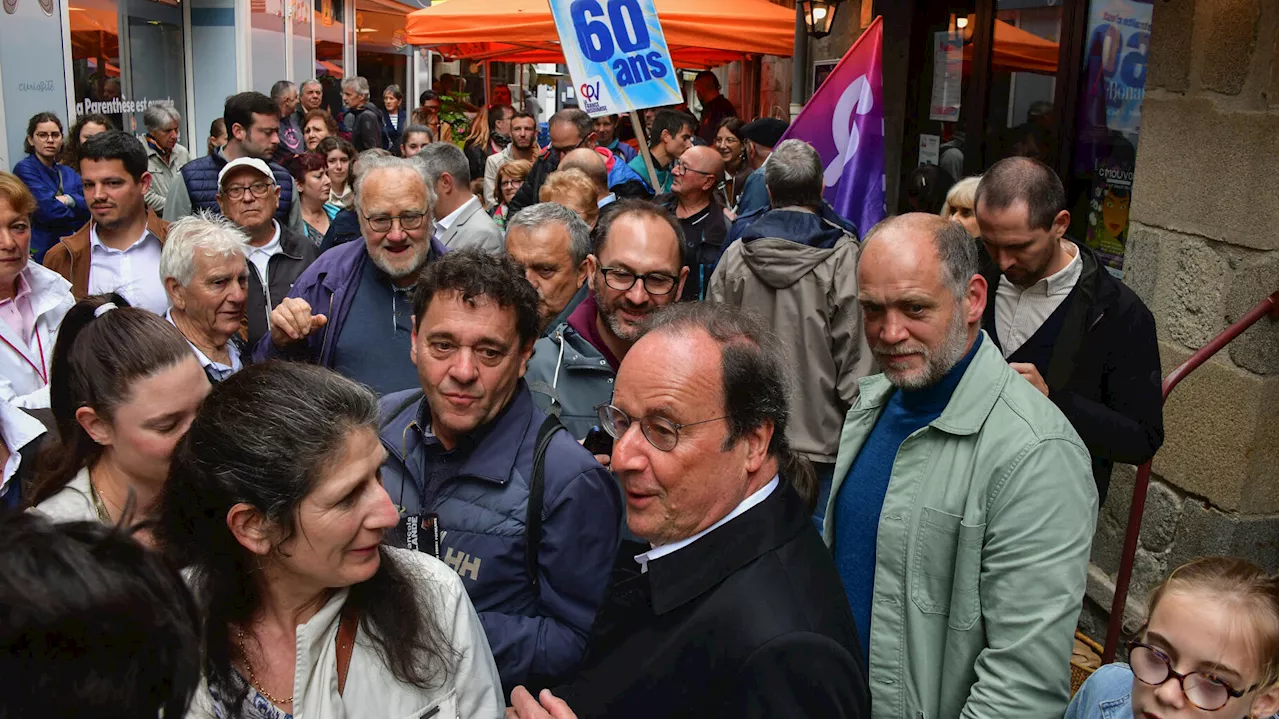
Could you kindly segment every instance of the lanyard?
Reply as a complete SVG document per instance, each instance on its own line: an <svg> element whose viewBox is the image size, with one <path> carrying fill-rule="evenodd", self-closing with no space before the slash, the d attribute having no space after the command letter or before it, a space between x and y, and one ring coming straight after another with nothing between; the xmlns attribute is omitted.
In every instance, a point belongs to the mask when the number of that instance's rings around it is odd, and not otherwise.
<svg viewBox="0 0 1280 719"><path fill-rule="evenodd" d="M48 384L48 375L44 369L45 363L45 357L38 325L34 329L40 356L40 366L36 366L23 352L2 336L0 336L0 341L12 349L29 365L36 370L37 374L41 379L43 384Z"/></svg>

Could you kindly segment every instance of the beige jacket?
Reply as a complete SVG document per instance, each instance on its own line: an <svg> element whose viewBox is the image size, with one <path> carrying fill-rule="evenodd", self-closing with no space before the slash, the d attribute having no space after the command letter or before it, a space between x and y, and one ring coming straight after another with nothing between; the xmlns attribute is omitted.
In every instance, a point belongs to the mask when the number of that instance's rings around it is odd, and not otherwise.
<svg viewBox="0 0 1280 719"><path fill-rule="evenodd" d="M797 222L766 223L766 227L794 227L798 233L820 222L822 236L840 235L832 247L826 249L804 243L807 238L794 235L784 238L746 235L726 249L710 281L708 299L744 308L762 317L780 339L795 374L795 385L791 396L789 438L794 449L814 462L835 463L844 416L858 396L858 380L876 371L864 335L857 291L856 267L859 245L854 237L813 214L783 209L767 213Z"/></svg>

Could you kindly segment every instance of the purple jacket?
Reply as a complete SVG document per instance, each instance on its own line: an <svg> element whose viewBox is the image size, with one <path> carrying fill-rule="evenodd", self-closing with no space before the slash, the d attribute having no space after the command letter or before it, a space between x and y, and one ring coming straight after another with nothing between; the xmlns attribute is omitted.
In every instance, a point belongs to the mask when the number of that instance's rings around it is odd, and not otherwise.
<svg viewBox="0 0 1280 719"><path fill-rule="evenodd" d="M353 301L365 263L369 258L365 243L362 239L340 245L322 253L295 281L288 296L304 299L310 305L312 314L325 314L328 320L325 326L305 339L282 349L275 346L269 331L260 339L253 352L254 362L261 362L271 358L281 358L311 361L326 367L332 367L333 351ZM449 250L433 238L428 262L432 261Z"/></svg>

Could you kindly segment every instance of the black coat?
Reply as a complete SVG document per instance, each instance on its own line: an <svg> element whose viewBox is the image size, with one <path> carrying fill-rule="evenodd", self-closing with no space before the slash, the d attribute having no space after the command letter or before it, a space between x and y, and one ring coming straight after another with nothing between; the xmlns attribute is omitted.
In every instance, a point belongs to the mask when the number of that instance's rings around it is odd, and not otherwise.
<svg viewBox="0 0 1280 719"><path fill-rule="evenodd" d="M370 104L366 103L354 111L355 119L353 124L351 141L358 153L370 149L383 149L382 120L382 113Z"/></svg>
<svg viewBox="0 0 1280 719"><path fill-rule="evenodd" d="M760 504L681 550L650 562L645 575L627 550L620 556L614 579L595 623L580 673L573 683L555 690L582 719L710 717L870 717L870 707L857 631L839 576L802 500L789 485L782 484Z"/></svg>
<svg viewBox="0 0 1280 719"><path fill-rule="evenodd" d="M1107 492L1114 462L1139 465L1151 459L1164 440L1161 391L1162 374L1153 315L1133 291L1110 274L1089 248L1076 244L1082 260L1081 278L1064 302L1061 330L1051 339L1053 351L1034 362L1049 389L1049 398L1062 410L1092 454L1094 475L1101 503ZM1000 347L995 318L996 283L1001 273L983 252L984 274L988 282L988 299L983 318L983 328ZM1020 361L1016 352L1009 361ZM1026 344L1037 340L1038 331Z"/></svg>
<svg viewBox="0 0 1280 719"><path fill-rule="evenodd" d="M246 302L246 312L248 347L255 347L260 338L269 332L268 315L289 293L294 282L319 254L317 247L313 242L280 224L280 252L269 259L265 291L255 266L249 262L249 289Z"/></svg>
<svg viewBox="0 0 1280 719"><path fill-rule="evenodd" d="M557 169L560 159L560 154L553 149L543 150L534 162L530 172L521 186L508 205L507 217L511 217L526 207L539 203L540 190L547 177Z"/></svg>

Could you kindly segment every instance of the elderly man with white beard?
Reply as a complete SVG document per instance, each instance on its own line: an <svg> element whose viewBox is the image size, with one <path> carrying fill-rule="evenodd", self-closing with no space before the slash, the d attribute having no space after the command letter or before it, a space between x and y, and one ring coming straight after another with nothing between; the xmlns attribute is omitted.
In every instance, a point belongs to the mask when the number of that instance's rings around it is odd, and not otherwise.
<svg viewBox="0 0 1280 719"><path fill-rule="evenodd" d="M961 226L932 215L914 213L885 220L868 234L858 261L858 292L868 344L884 372L861 380L857 400L844 422L824 528L861 634L869 672L874 717L929 716L1060 716L1069 698L1069 658L1083 594L1098 501L1087 449L1060 409L1013 370L980 326L989 287L979 271L975 245Z"/></svg>
<svg viewBox="0 0 1280 719"><path fill-rule="evenodd" d="M282 357L316 362L367 385L382 394L420 386L416 369L410 357L413 306L412 292L422 268L448 250L429 236L435 196L416 162L389 157L364 159L354 188L356 208L364 241L344 243L322 254L295 282L289 295L270 313L270 333L259 340L254 358Z"/></svg>

